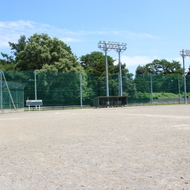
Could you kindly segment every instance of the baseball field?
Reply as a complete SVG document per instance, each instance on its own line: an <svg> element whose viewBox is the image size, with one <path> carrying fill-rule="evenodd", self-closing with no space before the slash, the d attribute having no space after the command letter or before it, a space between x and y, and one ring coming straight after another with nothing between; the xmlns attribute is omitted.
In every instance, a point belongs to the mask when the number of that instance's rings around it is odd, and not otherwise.
<svg viewBox="0 0 190 190"><path fill-rule="evenodd" d="M190 105L160 105L158 106L139 106L115 108L87 109L56 110L50 111L27 111L20 113L0 114L0 189L5 190L95 190L121 190L125 189L134 190L144 190L148 189L155 190L190 190Z"/></svg>

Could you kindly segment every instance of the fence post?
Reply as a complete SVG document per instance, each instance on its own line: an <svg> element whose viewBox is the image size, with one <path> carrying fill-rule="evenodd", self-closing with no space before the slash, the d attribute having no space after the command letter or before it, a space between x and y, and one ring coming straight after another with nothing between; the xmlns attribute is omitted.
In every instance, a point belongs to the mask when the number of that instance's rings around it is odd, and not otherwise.
<svg viewBox="0 0 190 190"><path fill-rule="evenodd" d="M2 70L0 70L0 109L3 109L3 94L2 81Z"/></svg>
<svg viewBox="0 0 190 190"><path fill-rule="evenodd" d="M36 78L36 69L34 72L34 80L35 92L35 100L37 100L37 91Z"/></svg>
<svg viewBox="0 0 190 190"><path fill-rule="evenodd" d="M36 69L34 72L34 80L35 94L35 100L37 100L37 90L36 77ZM34 107L37 109L37 106Z"/></svg>
<svg viewBox="0 0 190 190"><path fill-rule="evenodd" d="M80 103L81 109L83 107L82 96L82 81L83 83L82 78L82 72L80 72Z"/></svg>
<svg viewBox="0 0 190 190"><path fill-rule="evenodd" d="M152 79L152 74L150 74L150 79L151 91L151 104L153 104L153 92Z"/></svg>
<svg viewBox="0 0 190 190"><path fill-rule="evenodd" d="M5 84L7 88L11 101L13 105L14 109L16 109L16 107L13 99L8 85L4 74L2 70L1 73L1 74L4 79Z"/></svg>
<svg viewBox="0 0 190 190"><path fill-rule="evenodd" d="M180 88L180 82L179 73L178 76L178 93L179 103L181 103Z"/></svg>

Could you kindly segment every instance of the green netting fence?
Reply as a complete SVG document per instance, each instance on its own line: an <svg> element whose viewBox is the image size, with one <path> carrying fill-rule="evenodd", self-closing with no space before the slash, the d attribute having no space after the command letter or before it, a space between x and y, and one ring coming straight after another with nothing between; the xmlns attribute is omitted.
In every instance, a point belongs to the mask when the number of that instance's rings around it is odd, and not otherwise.
<svg viewBox="0 0 190 190"><path fill-rule="evenodd" d="M0 109L16 109L23 108L24 106L24 90L25 84L17 82L13 82L7 81L3 71L0 70Z"/></svg>
<svg viewBox="0 0 190 190"><path fill-rule="evenodd" d="M5 76L16 107L24 107L26 100L43 100L43 106L56 106L85 105L93 106L93 99L99 96L106 96L106 80L105 73L86 73L82 72L72 73L64 73L35 71L4 71ZM146 103L154 103L162 101L168 101L170 100L183 103L184 91L184 80L182 75L140 75L134 76L131 74L123 74L122 78L123 88L123 96L127 96L127 104ZM109 96L119 96L119 73L114 74L109 74ZM4 81L2 81L2 87L0 87L1 93L0 100L1 108L13 108L10 97ZM190 76L186 76L187 92L188 96L190 92Z"/></svg>

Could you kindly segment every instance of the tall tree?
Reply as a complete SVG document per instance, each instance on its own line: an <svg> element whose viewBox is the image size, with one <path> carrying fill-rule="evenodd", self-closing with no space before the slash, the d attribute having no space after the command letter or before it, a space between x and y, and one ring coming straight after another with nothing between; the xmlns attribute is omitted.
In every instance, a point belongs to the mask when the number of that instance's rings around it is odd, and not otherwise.
<svg viewBox="0 0 190 190"><path fill-rule="evenodd" d="M18 56L16 55L22 51L24 51L25 46L27 42L26 37L25 35L21 35L19 41L18 39L18 43L15 43L9 42L9 46L11 47L12 52L14 56Z"/></svg>
<svg viewBox="0 0 190 190"><path fill-rule="evenodd" d="M146 66L141 66L139 65L136 70L136 75L148 74L149 72L149 71Z"/></svg>
<svg viewBox="0 0 190 190"><path fill-rule="evenodd" d="M106 70L105 63L105 57L102 52L95 51L89 54L84 55L80 58L80 62L86 72L97 73L105 74ZM108 56L107 55L108 66L108 70L109 74L113 73L117 73L119 72L118 65L114 65L115 60L112 57ZM125 64L121 64L123 74L128 72L128 69L126 69L126 65Z"/></svg>
<svg viewBox="0 0 190 190"><path fill-rule="evenodd" d="M156 59L151 63L147 64L146 67L149 73L152 74L157 74L155 75L162 74L166 75L169 74L181 74L183 73L183 69L181 67L180 63L176 61L172 60L174 61L170 62L165 59L161 59L161 60Z"/></svg>
<svg viewBox="0 0 190 190"><path fill-rule="evenodd" d="M190 75L190 65L186 72L186 75Z"/></svg>
<svg viewBox="0 0 190 190"><path fill-rule="evenodd" d="M85 70L86 72L97 73L105 73L105 57L102 52L98 52L96 51L94 52L93 52L89 54L83 55L80 59L81 64ZM113 69L114 63L113 65L114 60L109 56L107 56L109 71L110 73L110 67L112 67Z"/></svg>
<svg viewBox="0 0 190 190"><path fill-rule="evenodd" d="M14 60L13 56L9 56L8 54L2 53L1 52L1 57L2 55L3 59L0 59L0 70L14 70L15 68Z"/></svg>
<svg viewBox="0 0 190 190"><path fill-rule="evenodd" d="M46 34L34 34L34 35L27 39L26 38L26 37L22 35L18 41L18 43L15 43L9 42L12 52L14 56L15 68L17 70L25 70L23 71L30 70L41 70L45 71L68 72L81 71L83 70L80 64L77 60L76 56L74 56L72 52L70 47L66 45L63 41L59 40L56 38L52 38L50 37Z"/></svg>
<svg viewBox="0 0 190 190"><path fill-rule="evenodd" d="M81 64L86 72L92 74L88 74L89 79L92 90L93 89L97 89L96 95L94 96L103 96L107 93L105 92L106 78L106 72L105 61L105 57L102 52L101 52L96 51L89 54L82 56L80 59ZM118 64L116 65L114 64L115 60L111 57L107 56L108 65L109 85L109 94L115 96L119 94L119 80L118 82L119 75L118 77L119 69ZM125 64L121 64L122 72L123 93L125 95L133 94L135 90L129 91L129 85L131 86L135 85L131 82L132 78L132 77L127 68Z"/></svg>
<svg viewBox="0 0 190 190"><path fill-rule="evenodd" d="M136 70L136 75L143 74L152 74L156 75L161 74L167 75L168 74L182 74L183 72L183 68L182 70L181 65L179 62L172 60L174 61L170 62L165 59L161 59L161 60L156 59L151 62L153 63L149 63L143 66L138 66Z"/></svg>
<svg viewBox="0 0 190 190"><path fill-rule="evenodd" d="M136 70L135 82L137 90L137 92L144 93L150 93L151 89L155 92L171 92L176 93L177 91L177 84L178 76L176 75L182 75L183 71L179 62L175 61L170 62L164 59L160 60L156 59L151 62L153 63L149 63L143 66L138 66Z"/></svg>
<svg viewBox="0 0 190 190"><path fill-rule="evenodd" d="M78 98L79 103L80 91L80 75L79 71L83 71L83 67L81 65L77 60L76 56L72 52L70 47L60 40L56 38L51 38L46 34L35 34L26 40L26 36L21 36L17 43L13 43L9 42L12 51L13 57L8 57L10 56L4 54L4 62L8 61L12 58L11 62L15 63L15 70L20 71L9 75L9 80L14 80L19 77L19 82L23 82L27 83L25 90L26 90L25 95L31 99L34 94L32 90L33 86L34 75L33 71L38 69L37 75L37 79L38 97L44 100L47 105L52 105L50 100L54 100L54 104L56 101L64 105L73 104L71 103L74 99ZM83 93L83 99L89 96ZM86 88L85 79L82 81L84 82L83 87ZM7 63L4 65L8 65Z"/></svg>

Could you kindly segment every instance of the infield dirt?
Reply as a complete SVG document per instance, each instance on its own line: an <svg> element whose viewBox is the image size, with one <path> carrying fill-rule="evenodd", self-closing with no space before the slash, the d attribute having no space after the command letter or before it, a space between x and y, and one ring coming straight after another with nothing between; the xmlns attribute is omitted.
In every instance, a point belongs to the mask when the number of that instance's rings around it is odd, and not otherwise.
<svg viewBox="0 0 190 190"><path fill-rule="evenodd" d="M87 109L81 109L49 111L29 111L22 113L0 114L0 189L5 190L41 190L45 189L50 190L120 190L126 189L133 190L190 190L190 105L170 105L168 106L145 106L117 108Z"/></svg>

